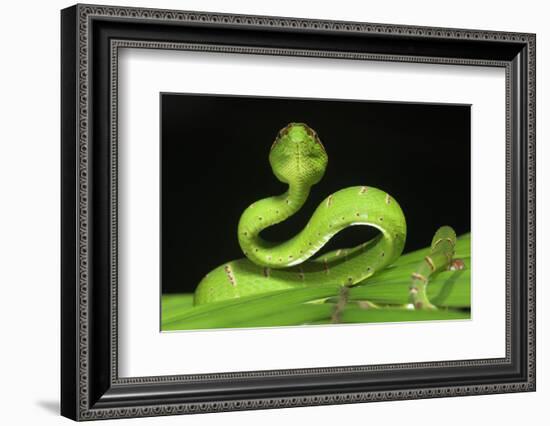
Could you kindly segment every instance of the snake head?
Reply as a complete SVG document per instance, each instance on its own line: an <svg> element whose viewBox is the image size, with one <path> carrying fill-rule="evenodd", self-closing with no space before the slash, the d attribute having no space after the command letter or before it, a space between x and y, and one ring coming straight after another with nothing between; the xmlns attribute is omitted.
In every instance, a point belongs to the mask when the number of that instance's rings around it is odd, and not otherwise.
<svg viewBox="0 0 550 426"><path fill-rule="evenodd" d="M280 130L271 148L269 159L273 172L280 181L284 183L299 183L311 186L320 181L323 176L327 166L328 158L325 150L315 131L303 123L291 123Z"/></svg>

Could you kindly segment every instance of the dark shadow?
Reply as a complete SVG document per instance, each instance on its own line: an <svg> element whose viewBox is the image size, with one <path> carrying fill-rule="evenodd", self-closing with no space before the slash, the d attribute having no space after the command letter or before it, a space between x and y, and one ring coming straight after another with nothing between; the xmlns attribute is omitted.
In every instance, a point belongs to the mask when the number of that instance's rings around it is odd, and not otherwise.
<svg viewBox="0 0 550 426"><path fill-rule="evenodd" d="M38 401L37 400L36 405L40 407L51 414L58 415L60 414L60 410L59 401L55 400L51 400L49 401Z"/></svg>
<svg viewBox="0 0 550 426"><path fill-rule="evenodd" d="M435 305L440 305L442 300L444 300L449 297L454 288L456 282L461 275L467 270L465 269L461 270L458 270L451 274L449 278L445 281L440 291L437 295L433 296L430 301Z"/></svg>

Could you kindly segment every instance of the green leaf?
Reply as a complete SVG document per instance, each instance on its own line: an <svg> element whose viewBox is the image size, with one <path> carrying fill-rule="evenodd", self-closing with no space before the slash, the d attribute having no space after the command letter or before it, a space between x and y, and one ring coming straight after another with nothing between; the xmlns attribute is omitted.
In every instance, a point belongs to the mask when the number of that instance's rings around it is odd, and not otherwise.
<svg viewBox="0 0 550 426"><path fill-rule="evenodd" d="M341 323L354 323L463 319L470 317L470 233L457 238L454 257L463 259L467 268L460 271L444 271L432 277L428 286L428 296L433 304L441 308L435 311L423 310L410 310L402 308L409 302L408 292L411 274L429 252L429 247L403 255L389 267L367 280L349 289L347 293L347 304L337 316ZM330 324L340 296L341 287L337 284L278 291L203 305L193 306L193 294L162 295L161 326L162 331L224 328ZM378 309L362 309L355 301L368 301L385 307Z"/></svg>
<svg viewBox="0 0 550 426"><path fill-rule="evenodd" d="M298 305L303 306L304 303L333 296L338 294L340 287L336 285L312 287L288 290L284 290L219 302L210 303L183 310L176 315L169 315L167 320L162 320L162 330L175 330L205 328L231 327L262 317L278 314L287 308Z"/></svg>
<svg viewBox="0 0 550 426"><path fill-rule="evenodd" d="M349 297L352 300L368 300L375 303L392 304L400 305L409 303L409 296L410 276L413 269L407 269L404 271L395 271L383 277L374 277L357 286L350 288ZM444 271L433 277L429 283L427 289L427 293L430 300L435 306L444 307L465 308L470 306L470 270L468 268L458 271Z"/></svg>
<svg viewBox="0 0 550 426"><path fill-rule="evenodd" d="M470 319L470 314L469 310L464 311L458 310L419 310L397 309L388 308L378 309L363 309L357 306L350 306L341 313L340 320L341 323L368 323L391 322L417 321L436 320L449 320Z"/></svg>
<svg viewBox="0 0 550 426"><path fill-rule="evenodd" d="M183 294L171 294L163 295L161 301L161 317L163 322L169 321L178 315L185 311L193 308L193 300L194 296L193 293L185 293Z"/></svg>

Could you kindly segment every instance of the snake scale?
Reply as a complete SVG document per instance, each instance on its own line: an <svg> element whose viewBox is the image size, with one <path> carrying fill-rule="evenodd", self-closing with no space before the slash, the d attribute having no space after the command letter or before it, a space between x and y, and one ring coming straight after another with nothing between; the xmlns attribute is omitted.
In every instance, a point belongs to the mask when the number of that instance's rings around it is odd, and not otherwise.
<svg viewBox="0 0 550 426"><path fill-rule="evenodd" d="M316 132L304 123L291 123L280 130L270 150L269 161L273 172L277 179L289 186L285 193L254 202L242 213L238 226L238 240L245 257L225 263L210 272L201 280L194 294L194 304L198 305L278 290L326 284L354 285L370 277L397 259L403 251L407 232L405 216L396 200L384 191L368 186L357 186L345 188L330 195L316 208L305 228L287 241L277 243L264 240L260 235L262 230L285 220L301 209L307 199L312 186L319 182L325 173L328 161L327 153ZM312 258L338 231L354 225L362 225L374 227L380 231L376 237L356 247L337 250ZM434 237L434 241L441 240L437 247L446 249L437 264L428 265L430 271L447 265L454 245L447 237L448 227L444 227L442 235ZM416 279L413 273L411 288L411 301L417 305L426 304L424 278L421 265Z"/></svg>

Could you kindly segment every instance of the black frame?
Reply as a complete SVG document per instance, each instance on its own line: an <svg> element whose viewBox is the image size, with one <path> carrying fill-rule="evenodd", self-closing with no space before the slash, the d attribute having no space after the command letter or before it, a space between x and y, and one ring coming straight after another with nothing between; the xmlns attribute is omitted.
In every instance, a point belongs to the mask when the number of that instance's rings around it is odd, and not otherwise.
<svg viewBox="0 0 550 426"><path fill-rule="evenodd" d="M79 420L298 406L525 391L535 391L535 35L531 34L298 19L84 5L76 5L61 12L62 84L62 277L61 300L62 337L61 414ZM118 49L123 47L227 51L242 54L290 55L328 57L356 60L375 60L493 66L506 68L507 104L507 204L506 221L507 349L505 358L370 366L329 367L320 369L282 370L178 376L119 378L117 361L117 182L116 121L117 59Z"/></svg>

